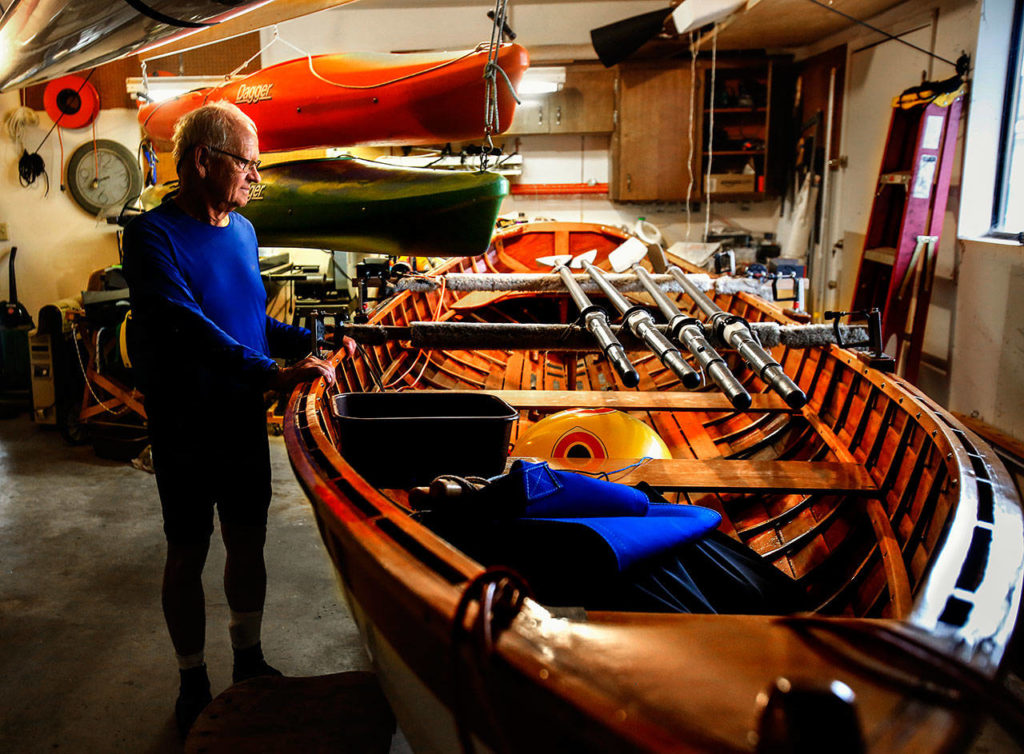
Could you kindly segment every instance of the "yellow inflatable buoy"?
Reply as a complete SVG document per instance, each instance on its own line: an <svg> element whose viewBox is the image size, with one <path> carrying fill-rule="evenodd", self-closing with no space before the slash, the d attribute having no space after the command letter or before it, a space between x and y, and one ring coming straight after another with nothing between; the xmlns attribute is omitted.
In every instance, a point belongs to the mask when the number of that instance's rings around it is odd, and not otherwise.
<svg viewBox="0 0 1024 754"><path fill-rule="evenodd" d="M652 428L624 412L607 408L591 409L571 409L554 414L534 424L519 436L513 448L514 456L579 458L585 459L622 458L626 459L653 458L668 459L672 457L667 445Z"/></svg>

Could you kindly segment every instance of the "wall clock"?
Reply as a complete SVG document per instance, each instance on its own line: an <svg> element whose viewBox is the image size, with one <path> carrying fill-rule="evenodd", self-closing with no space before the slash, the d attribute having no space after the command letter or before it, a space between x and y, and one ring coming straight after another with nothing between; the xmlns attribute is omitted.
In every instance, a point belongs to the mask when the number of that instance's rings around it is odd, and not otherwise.
<svg viewBox="0 0 1024 754"><path fill-rule="evenodd" d="M122 144L111 140L99 139L94 142L87 142L76 149L68 160L66 174L67 185L72 197L85 211L95 215L112 208L120 209L129 201L140 195L142 188L142 174L136 156Z"/></svg>

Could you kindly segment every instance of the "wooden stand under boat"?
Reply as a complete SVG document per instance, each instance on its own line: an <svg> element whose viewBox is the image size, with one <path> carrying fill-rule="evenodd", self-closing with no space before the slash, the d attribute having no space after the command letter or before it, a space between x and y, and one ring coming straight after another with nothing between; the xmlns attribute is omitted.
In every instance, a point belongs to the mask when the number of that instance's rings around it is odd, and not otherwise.
<svg viewBox="0 0 1024 754"><path fill-rule="evenodd" d="M755 401L748 411L735 411L716 391L683 392L675 375L650 354L630 353L641 380L635 391L626 389L600 355L482 350L422 351L393 341L334 356L341 390L412 389L496 391L520 412L517 434L551 411L578 406L618 406L656 429L674 458L640 464L626 481L647 480L674 503L703 505L722 514L720 531L746 546L793 581L811 612L797 615L658 614L545 606L524 596L527 588L504 570L486 569L409 515L407 491L373 487L341 455L324 383L300 387L291 397L284 428L291 462L313 505L321 532L392 707L414 750L454 751L480 744L493 751L657 751L736 752L793 750L795 729L810 751L933 752L963 750L985 713L1019 726L1021 717L994 684L1015 625L1024 571L1024 530L1019 499L1004 469L979 438L906 381L868 368L857 353L837 347L775 347L771 353L808 397L802 410L789 409L731 351L722 354ZM461 321L569 321L577 315L561 294L499 295L471 307L458 306L470 294L443 290L400 294L381 306L370 324L403 325L422 319ZM597 248L599 263L626 238L614 228L541 222L499 233L485 256L450 261L440 271L532 271L534 257ZM786 320L776 306L742 293L714 296L717 305L750 321ZM607 460L614 470L636 461ZM579 461L546 459L567 468Z"/></svg>

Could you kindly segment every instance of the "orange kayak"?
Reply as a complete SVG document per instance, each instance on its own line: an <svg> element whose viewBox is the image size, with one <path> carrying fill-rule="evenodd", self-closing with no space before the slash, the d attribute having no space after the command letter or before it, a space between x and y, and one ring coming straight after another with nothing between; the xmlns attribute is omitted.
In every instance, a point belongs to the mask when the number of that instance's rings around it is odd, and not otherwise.
<svg viewBox="0 0 1024 754"><path fill-rule="evenodd" d="M483 138L486 95L484 73L490 52L486 46L477 50L434 53L354 53L313 56L277 64L219 86L192 91L168 101L146 105L139 111L139 123L158 148L169 149L175 121L187 112L213 101L233 102L255 121L259 131L261 150L272 151L365 144L425 144ZM525 47L505 43L498 52L497 61L513 86L517 86L530 61ZM497 76L498 132L508 129L517 103L500 72Z"/></svg>

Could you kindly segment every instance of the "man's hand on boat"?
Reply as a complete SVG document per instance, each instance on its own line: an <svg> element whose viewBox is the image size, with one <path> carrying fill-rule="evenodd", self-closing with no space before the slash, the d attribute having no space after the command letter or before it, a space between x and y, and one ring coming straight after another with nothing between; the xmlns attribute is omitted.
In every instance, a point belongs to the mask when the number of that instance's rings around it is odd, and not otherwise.
<svg viewBox="0 0 1024 754"><path fill-rule="evenodd" d="M292 365L280 368L272 374L269 384L270 388L276 390L289 390L299 383L308 382L320 377L324 378L328 386L333 385L336 378L334 367L327 361L311 355Z"/></svg>

